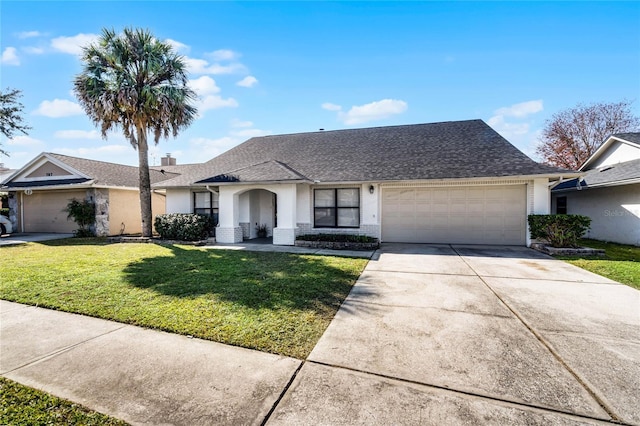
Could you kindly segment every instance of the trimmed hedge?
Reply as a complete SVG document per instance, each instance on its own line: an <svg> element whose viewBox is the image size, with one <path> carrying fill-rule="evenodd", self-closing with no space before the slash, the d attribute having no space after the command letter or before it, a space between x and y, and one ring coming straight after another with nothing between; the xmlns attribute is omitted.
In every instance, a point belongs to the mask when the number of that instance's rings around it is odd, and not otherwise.
<svg viewBox="0 0 640 426"><path fill-rule="evenodd" d="M581 215L568 215L561 214L557 215L529 215L528 220L531 237L532 239L541 238L547 240L552 247L570 247L574 248L579 247L577 240L581 238L590 227L591 220L589 217Z"/></svg>
<svg viewBox="0 0 640 426"><path fill-rule="evenodd" d="M212 218L205 215L173 213L175 214L167 214L159 215L155 217L154 225L156 230L163 239L167 239L187 241L196 241L206 239L214 229L214 224Z"/></svg>
<svg viewBox="0 0 640 426"><path fill-rule="evenodd" d="M373 243L377 242L377 239L372 237L362 235L344 234L308 234L296 237L297 240L308 241L340 242L341 243Z"/></svg>

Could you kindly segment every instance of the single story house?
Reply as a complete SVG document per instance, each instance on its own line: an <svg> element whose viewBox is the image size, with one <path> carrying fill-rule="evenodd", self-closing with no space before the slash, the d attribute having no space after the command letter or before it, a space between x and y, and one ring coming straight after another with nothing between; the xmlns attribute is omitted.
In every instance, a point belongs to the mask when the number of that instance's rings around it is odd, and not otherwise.
<svg viewBox="0 0 640 426"><path fill-rule="evenodd" d="M550 183L577 176L575 172L537 163L529 158L481 120L461 121L342 130L255 137L206 162L174 170L181 175L155 183L152 187L166 191L166 213L207 213L217 218L216 240L225 243L235 243L257 237L257 227L265 223L275 245L292 245L297 235L315 233L342 233L368 235L385 242L489 244L529 245L527 214L546 214L550 212Z"/></svg>
<svg viewBox="0 0 640 426"><path fill-rule="evenodd" d="M53 153L42 153L4 180L0 190L8 192L9 196L10 219L16 232L41 232L70 233L78 228L77 223L67 219L67 214L64 210L71 199L88 199L96 203L96 219L95 232L101 236L141 233L141 220L139 194L139 175L137 167L85 159ZM165 193L153 192L152 197L152 210L155 215L165 213ZM177 176L173 173L150 170L151 182L155 183Z"/></svg>
<svg viewBox="0 0 640 426"><path fill-rule="evenodd" d="M640 133L619 133L609 137L580 168L582 177L561 182L552 189L552 209L553 213L580 214L588 216L593 220L587 236L594 239L640 246Z"/></svg>

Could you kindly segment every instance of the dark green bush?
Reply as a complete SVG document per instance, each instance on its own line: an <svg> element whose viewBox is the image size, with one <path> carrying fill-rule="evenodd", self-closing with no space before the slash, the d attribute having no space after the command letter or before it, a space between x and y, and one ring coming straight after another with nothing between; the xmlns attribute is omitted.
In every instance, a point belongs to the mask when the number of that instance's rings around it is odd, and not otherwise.
<svg viewBox="0 0 640 426"><path fill-rule="evenodd" d="M4 216L8 218L9 216L9 208L0 208L0 215Z"/></svg>
<svg viewBox="0 0 640 426"><path fill-rule="evenodd" d="M214 224L212 218L206 215L190 214L175 213L156 216L154 224L156 230L163 239L167 239L187 241L196 241L206 239L214 229Z"/></svg>
<svg viewBox="0 0 640 426"><path fill-rule="evenodd" d="M80 201L74 198L69 201L65 210L63 211L68 212L67 219L73 219L79 227L79 229L73 232L76 237L86 237L95 236L95 233L90 228L95 222L96 213L95 209L95 205L92 201L84 200Z"/></svg>
<svg viewBox="0 0 640 426"><path fill-rule="evenodd" d="M546 240L554 247L579 247L577 240L583 236L590 227L591 220L589 217L581 215L567 215L561 214L559 215L529 215L528 220L531 237L532 239L541 238Z"/></svg>
<svg viewBox="0 0 640 426"><path fill-rule="evenodd" d="M372 243L377 242L377 239L372 237L362 235L344 234L309 234L305 235L300 235L295 239L306 241L314 241L337 242L343 242L366 243Z"/></svg>

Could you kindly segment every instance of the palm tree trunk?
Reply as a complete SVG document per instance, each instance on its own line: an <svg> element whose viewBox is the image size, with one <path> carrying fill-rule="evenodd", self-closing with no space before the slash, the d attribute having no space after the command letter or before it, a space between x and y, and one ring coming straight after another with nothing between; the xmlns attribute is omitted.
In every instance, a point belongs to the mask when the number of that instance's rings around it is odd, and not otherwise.
<svg viewBox="0 0 640 426"><path fill-rule="evenodd" d="M146 128L138 126L137 131L137 135L139 163L139 186L142 227L142 237L152 237L152 204L150 182L148 158L148 149Z"/></svg>

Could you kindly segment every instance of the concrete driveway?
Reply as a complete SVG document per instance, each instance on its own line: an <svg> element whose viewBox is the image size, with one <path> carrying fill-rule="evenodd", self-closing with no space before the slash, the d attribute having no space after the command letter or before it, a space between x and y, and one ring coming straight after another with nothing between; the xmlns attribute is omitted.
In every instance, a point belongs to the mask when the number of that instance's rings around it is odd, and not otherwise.
<svg viewBox="0 0 640 426"><path fill-rule="evenodd" d="M526 248L465 246L385 244L375 255L271 417L268 424L581 424L612 420L629 424L640 424L640 292L633 289Z"/></svg>
<svg viewBox="0 0 640 426"><path fill-rule="evenodd" d="M61 239L69 238L73 237L73 234L61 233L15 233L0 238L0 246L24 244L28 242L40 242Z"/></svg>

